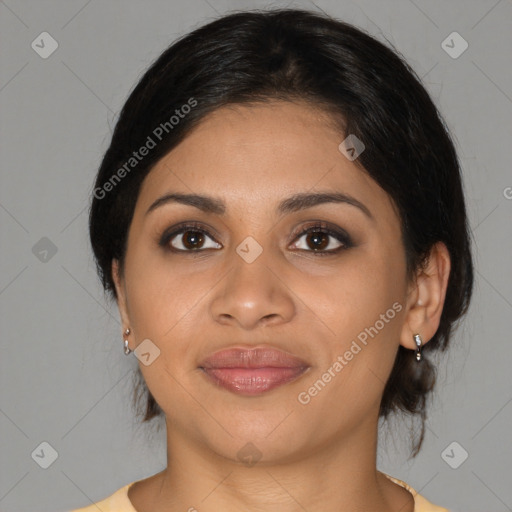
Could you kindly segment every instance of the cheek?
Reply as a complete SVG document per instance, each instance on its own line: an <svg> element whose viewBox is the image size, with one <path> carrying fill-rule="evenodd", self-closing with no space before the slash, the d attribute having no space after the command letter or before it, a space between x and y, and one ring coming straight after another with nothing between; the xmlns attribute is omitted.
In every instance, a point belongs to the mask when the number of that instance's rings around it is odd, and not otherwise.
<svg viewBox="0 0 512 512"><path fill-rule="evenodd" d="M128 312L138 338L153 338L163 342L179 330L186 321L187 314L192 311L198 300L198 286L202 286L204 294L204 281L205 277L196 272L186 275L178 269L156 247L152 252L137 246L126 260L126 284Z"/></svg>
<svg viewBox="0 0 512 512"><path fill-rule="evenodd" d="M329 363L324 360L314 376L317 380L340 356L342 368L338 365L337 378L333 380L333 393L337 395L336 400L351 400L345 395L349 391L360 397L360 390L365 389L363 402L367 405L379 399L394 362L399 341L405 307L403 298L405 287L405 261L397 251L373 250L369 248L344 261L337 272L323 282L323 286L310 286L311 307L315 313L329 329L330 335L323 346Z"/></svg>
<svg viewBox="0 0 512 512"><path fill-rule="evenodd" d="M386 330L390 330L389 325L399 325L396 319L397 307L392 309L394 303L403 301L405 286L405 261L397 251L378 250L375 246L359 248L346 256L329 275L313 279L301 277L295 284L298 295L305 298L312 311L330 328L331 334L342 342L350 341L362 330L375 324L382 315L392 308L388 316L392 316L395 321L386 323Z"/></svg>
<svg viewBox="0 0 512 512"><path fill-rule="evenodd" d="M137 345L147 338L158 347L159 355L152 363L146 366L140 361L139 366L148 389L164 411L171 411L184 404L188 404L192 408L194 404L189 404L190 398L179 383L187 382L194 367L194 354L190 350L190 346L193 342L191 334L197 332L197 323L193 313L195 308L199 307L198 298L202 296L197 288L202 279L204 288L204 275L183 276L178 272L171 272L169 264L163 266L162 261L150 255L132 253L132 260L126 262L126 278L129 315Z"/></svg>

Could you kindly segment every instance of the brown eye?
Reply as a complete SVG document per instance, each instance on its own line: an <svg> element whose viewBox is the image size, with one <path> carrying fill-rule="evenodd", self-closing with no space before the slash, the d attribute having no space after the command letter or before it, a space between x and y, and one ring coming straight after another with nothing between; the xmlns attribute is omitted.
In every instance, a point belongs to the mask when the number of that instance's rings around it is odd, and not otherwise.
<svg viewBox="0 0 512 512"><path fill-rule="evenodd" d="M311 248L315 250L324 250L329 244L329 240L330 236L324 232L314 231L315 232L310 232L306 234L306 242L309 246Z"/></svg>
<svg viewBox="0 0 512 512"><path fill-rule="evenodd" d="M204 231L190 230L186 230L184 229L179 232L175 233L169 240L170 245L176 250L191 251L208 248L219 248L220 244L215 243L206 248L204 244L210 238Z"/></svg>
<svg viewBox="0 0 512 512"><path fill-rule="evenodd" d="M182 245L187 249L191 250L200 248L204 242L205 238L201 232L195 231L185 231L182 235Z"/></svg>
<svg viewBox="0 0 512 512"><path fill-rule="evenodd" d="M343 231L328 227L326 223L322 222L308 227L300 232L297 236L299 242L295 242L293 247L302 251L310 252L316 256L332 255L337 253L344 249L351 248L353 244L348 234ZM299 241L304 238L304 242Z"/></svg>
<svg viewBox="0 0 512 512"><path fill-rule="evenodd" d="M204 228L194 225L187 225L175 226L170 232L166 231L161 237L159 243L160 247L165 247L172 251L179 252L198 252L207 249L216 249L221 248L221 244L217 243L209 233Z"/></svg>

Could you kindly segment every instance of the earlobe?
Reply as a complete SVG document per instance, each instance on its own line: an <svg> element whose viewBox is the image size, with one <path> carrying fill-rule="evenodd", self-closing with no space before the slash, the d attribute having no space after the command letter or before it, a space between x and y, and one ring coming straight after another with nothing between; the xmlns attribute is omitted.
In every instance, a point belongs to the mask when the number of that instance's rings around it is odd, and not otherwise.
<svg viewBox="0 0 512 512"><path fill-rule="evenodd" d="M420 334L423 344L427 343L435 334L439 326L441 316L443 309L451 266L449 252L444 243L438 241L432 248L424 268L418 271L415 282L409 295L409 300L400 339L400 344L409 349L416 350L414 335Z"/></svg>

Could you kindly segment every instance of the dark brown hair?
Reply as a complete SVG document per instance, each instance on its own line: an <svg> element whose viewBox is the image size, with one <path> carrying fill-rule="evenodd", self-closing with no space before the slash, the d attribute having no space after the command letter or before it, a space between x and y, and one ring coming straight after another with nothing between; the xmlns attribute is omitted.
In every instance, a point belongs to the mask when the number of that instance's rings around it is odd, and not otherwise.
<svg viewBox="0 0 512 512"><path fill-rule="evenodd" d="M358 165L390 195L399 213L406 256L408 276L412 279L437 241L447 245L451 260L451 271L439 328L424 350L425 360L418 366L413 351L400 347L381 402L380 415L385 419L392 410L418 414L422 421L421 433L414 446L415 455L423 440L427 398L434 385L435 369L428 356L431 352L446 349L456 322L467 311L473 286L473 267L461 174L455 149L442 117L415 73L398 53L356 27L320 14L294 9L239 12L222 17L195 30L167 48L144 74L124 105L97 175L90 212L90 238L103 288L117 299L111 272L112 259L118 259L122 273L128 232L142 181L160 159L175 147L207 114L224 105L263 102L273 99L301 100L328 110L333 120L344 129L344 135L355 134L366 146L357 160ZM146 141L160 127L157 145L130 170L125 164ZM143 422L163 413L144 384L139 370L140 386L147 398ZM172 121L192 99L195 106Z"/></svg>

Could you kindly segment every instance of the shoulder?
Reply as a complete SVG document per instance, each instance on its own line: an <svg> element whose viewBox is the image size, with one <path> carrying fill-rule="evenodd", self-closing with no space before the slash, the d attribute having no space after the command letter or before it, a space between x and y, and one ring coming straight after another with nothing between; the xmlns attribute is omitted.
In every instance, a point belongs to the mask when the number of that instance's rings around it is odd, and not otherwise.
<svg viewBox="0 0 512 512"><path fill-rule="evenodd" d="M386 474L384 475L395 483L403 487L407 490L413 495L415 507L414 508L414 512L450 512L448 509L434 505L416 491L410 486L404 482Z"/></svg>
<svg viewBox="0 0 512 512"><path fill-rule="evenodd" d="M136 482L132 482L122 487L109 496L88 506L81 508L72 510L71 512L98 512L99 509L103 512L137 512L128 497L128 488Z"/></svg>

